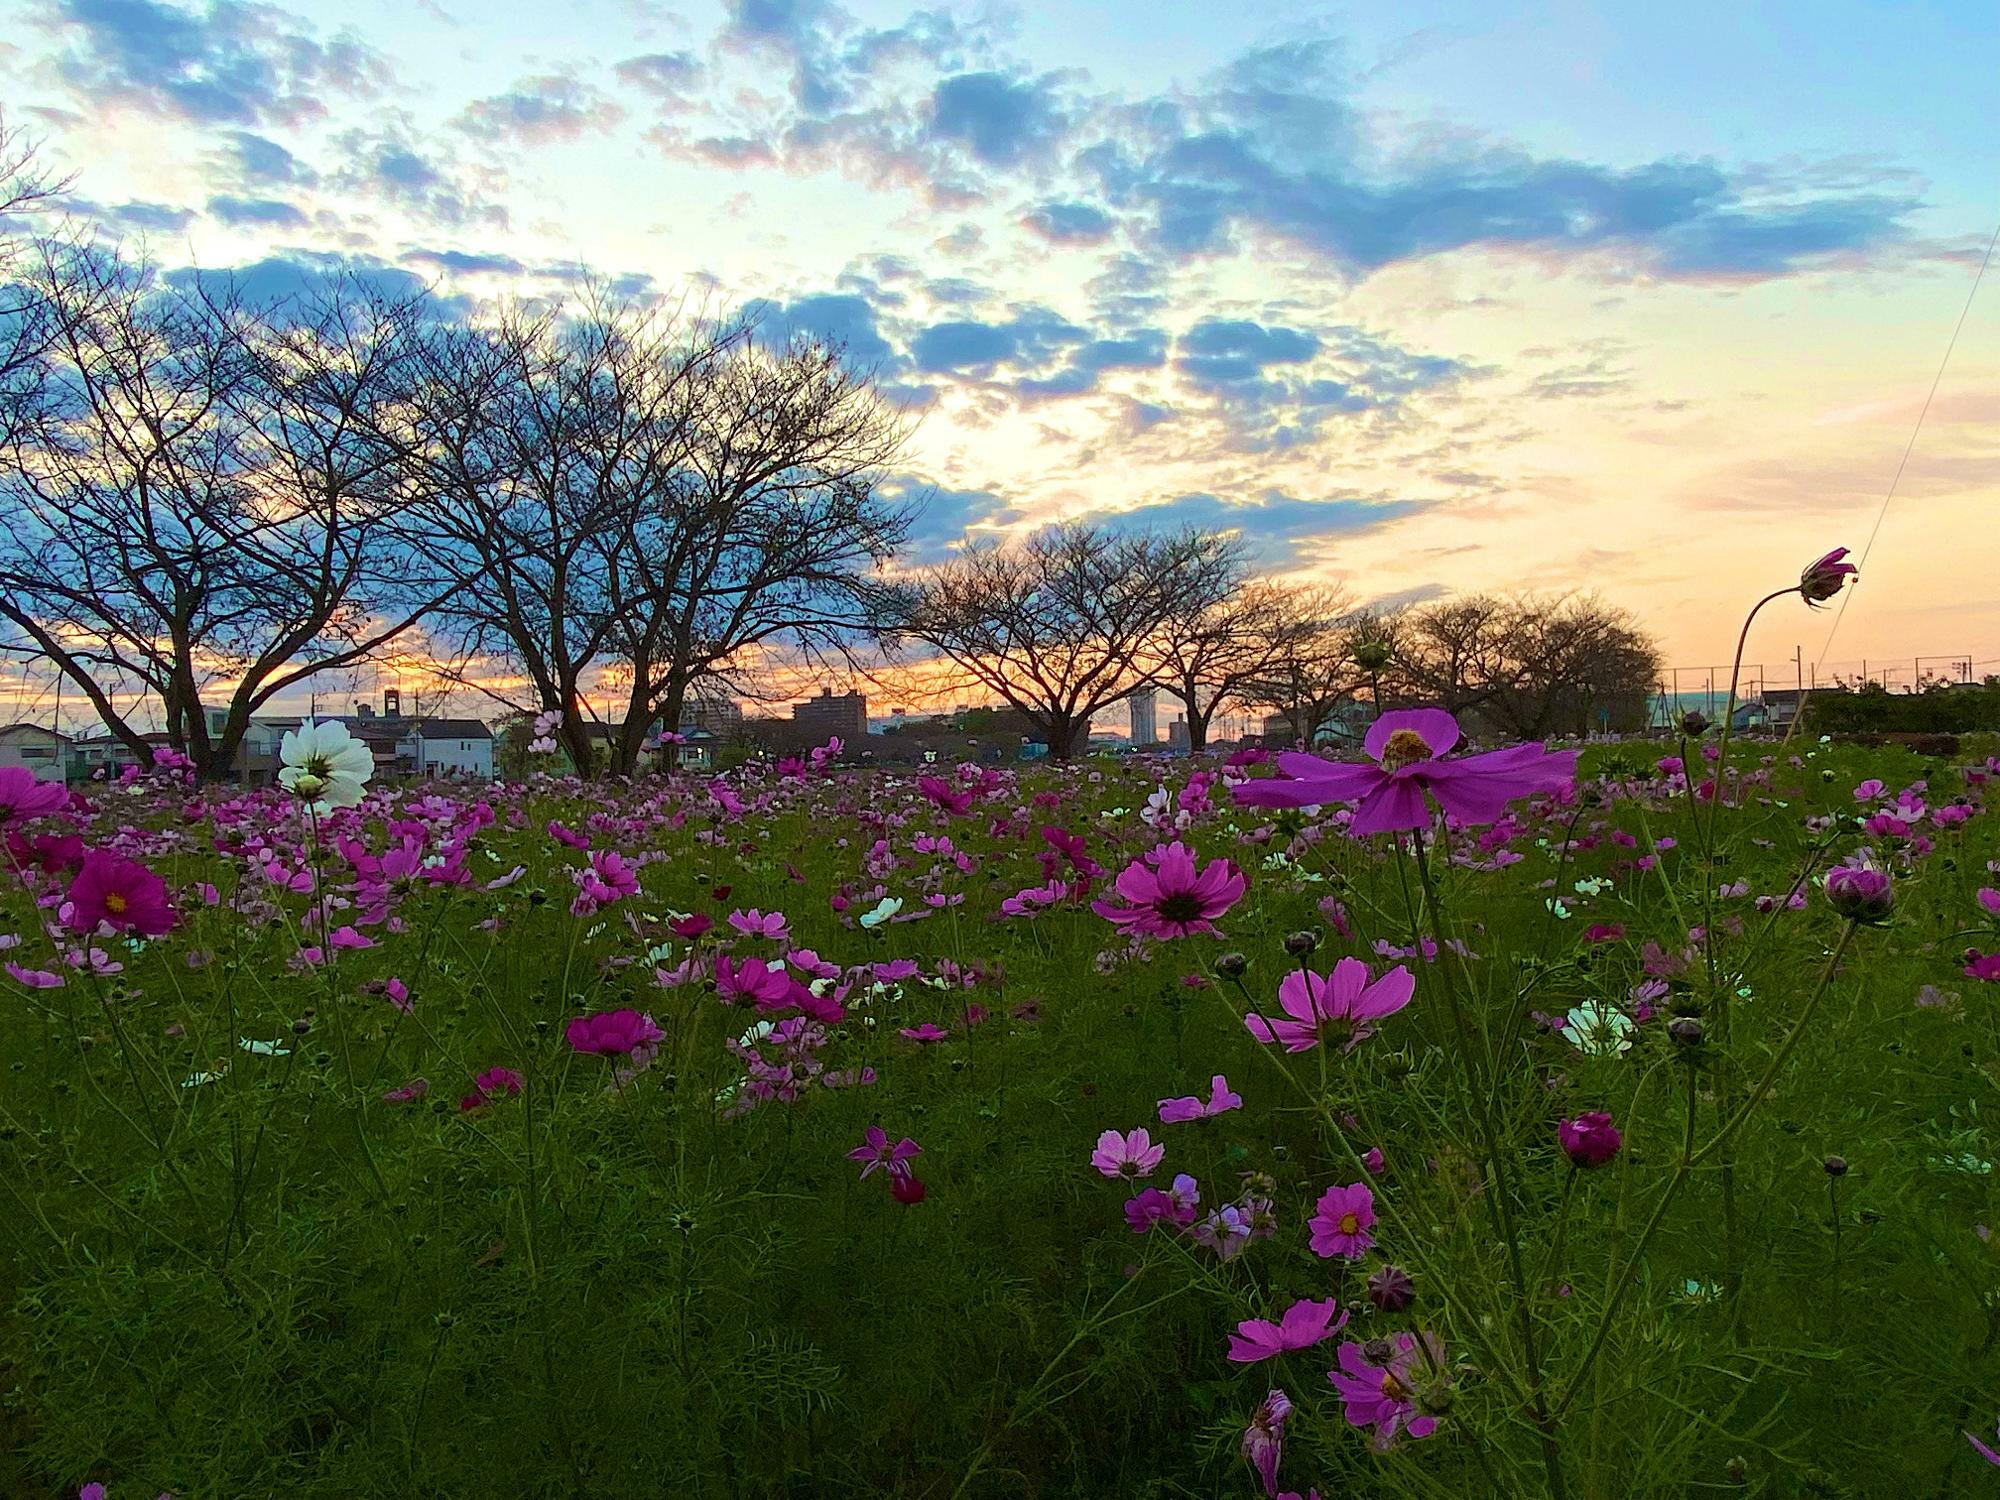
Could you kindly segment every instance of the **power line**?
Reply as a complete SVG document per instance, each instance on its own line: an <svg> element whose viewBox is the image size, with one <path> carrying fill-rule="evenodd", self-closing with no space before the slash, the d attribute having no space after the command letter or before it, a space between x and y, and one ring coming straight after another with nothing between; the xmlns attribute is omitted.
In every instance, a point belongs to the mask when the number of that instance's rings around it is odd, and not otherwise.
<svg viewBox="0 0 2000 1500"><path fill-rule="evenodd" d="M1996 228L1978 268L1931 385L1856 566L1865 567L1941 382L1986 271L2000 242L2000 223ZM1855 591L1852 587L1844 591L1820 653L1814 662L1815 673L1823 665Z"/></svg>

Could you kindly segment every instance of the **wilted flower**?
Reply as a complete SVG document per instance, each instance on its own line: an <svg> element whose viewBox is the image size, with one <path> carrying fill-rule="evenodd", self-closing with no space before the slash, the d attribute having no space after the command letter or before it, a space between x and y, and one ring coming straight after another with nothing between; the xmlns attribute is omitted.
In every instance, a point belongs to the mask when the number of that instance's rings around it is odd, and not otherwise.
<svg viewBox="0 0 2000 1500"><path fill-rule="evenodd" d="M1366 1292L1371 1303L1381 1311L1396 1312L1408 1307L1415 1300L1415 1288L1412 1280L1404 1270L1394 1265L1382 1265L1367 1279Z"/></svg>
<svg viewBox="0 0 2000 1500"><path fill-rule="evenodd" d="M1816 606L1836 596L1845 585L1848 578L1859 574L1857 566L1846 561L1849 549L1841 546L1826 554L1808 566L1801 574L1800 593L1808 604Z"/></svg>
<svg viewBox="0 0 2000 1500"><path fill-rule="evenodd" d="M1267 1495L1276 1495L1277 1474L1281 1461L1283 1444L1282 1429L1292 1410L1292 1403L1282 1389L1272 1389L1244 1429L1241 1445L1242 1456L1258 1475Z"/></svg>

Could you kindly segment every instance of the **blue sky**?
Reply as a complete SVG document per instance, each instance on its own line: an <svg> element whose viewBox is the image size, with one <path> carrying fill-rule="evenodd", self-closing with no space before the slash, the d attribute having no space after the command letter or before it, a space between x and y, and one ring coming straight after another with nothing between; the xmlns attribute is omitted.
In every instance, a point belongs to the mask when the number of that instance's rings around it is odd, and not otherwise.
<svg viewBox="0 0 2000 1500"><path fill-rule="evenodd" d="M1829 545L1862 542L2000 207L1990 116L2000 25L1990 4L1400 5L939 5L732 0L725 4L214 3L198 0L0 0L0 99L77 178L71 211L145 243L165 268L237 269L271 290L342 258L467 299L557 295L596 274L629 296L673 298L839 335L921 419L899 488L937 495L920 533L922 556L1067 514L1138 525L1190 519L1240 530L1270 568L1337 579L1364 600L1482 587L1594 588L1643 612L1677 661L1711 661L1727 649L1731 613ZM2000 483L2000 278L1976 307L1834 657L2000 647L1992 514ZM1768 651L1820 655L1819 622L1783 621Z"/></svg>

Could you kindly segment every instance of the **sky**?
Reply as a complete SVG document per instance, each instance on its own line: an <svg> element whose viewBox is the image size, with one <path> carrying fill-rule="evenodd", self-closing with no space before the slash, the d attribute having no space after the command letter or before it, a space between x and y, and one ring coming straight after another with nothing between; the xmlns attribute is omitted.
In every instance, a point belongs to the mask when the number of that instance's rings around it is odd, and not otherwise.
<svg viewBox="0 0 2000 1500"><path fill-rule="evenodd" d="M1959 655L2000 672L2000 270L1975 297L1890 506L1881 508L2000 215L1991 112L2000 23L1990 1L1508 5L1407 0L1393 7L1113 3L938 6L823 0L243 3L234 0L0 0L0 101L75 181L69 205L173 268L235 269L253 290L280 292L335 260L467 300L573 292L584 280L838 337L919 420L894 491L929 496L914 542L917 560L1061 518L1237 530L1268 570L1338 580L1361 602L1420 600L1471 589L1591 590L1636 612L1680 667L1727 664L1744 609L1833 545L1862 549L1883 513L1860 588L1838 625L1795 602L1765 610L1749 652L1770 674Z"/></svg>

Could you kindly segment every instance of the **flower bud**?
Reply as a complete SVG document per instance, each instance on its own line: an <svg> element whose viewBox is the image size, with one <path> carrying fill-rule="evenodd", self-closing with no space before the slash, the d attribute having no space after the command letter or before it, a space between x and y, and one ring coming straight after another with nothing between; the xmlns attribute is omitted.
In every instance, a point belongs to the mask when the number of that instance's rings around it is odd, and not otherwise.
<svg viewBox="0 0 2000 1500"><path fill-rule="evenodd" d="M1414 1281L1398 1266L1386 1264L1376 1270L1367 1280L1366 1294L1373 1305L1384 1312L1396 1312L1408 1307L1415 1299Z"/></svg>
<svg viewBox="0 0 2000 1500"><path fill-rule="evenodd" d="M1700 710L1690 710L1683 715L1680 724L1681 733L1689 738L1700 737L1710 726L1710 722Z"/></svg>
<svg viewBox="0 0 2000 1500"><path fill-rule="evenodd" d="M1300 930L1288 934L1284 939L1284 947L1287 953L1294 957L1302 957L1313 952L1319 945L1319 936L1308 930Z"/></svg>
<svg viewBox="0 0 2000 1500"><path fill-rule="evenodd" d="M1692 1048L1701 1045L1705 1032L1703 1022L1699 1016L1679 1016L1669 1023L1667 1030L1672 1040L1683 1047Z"/></svg>
<svg viewBox="0 0 2000 1500"><path fill-rule="evenodd" d="M1233 979L1240 978L1248 969L1249 961L1245 955L1240 952L1231 951L1221 955L1214 961L1214 969L1221 977Z"/></svg>
<svg viewBox="0 0 2000 1500"><path fill-rule="evenodd" d="M1604 1165L1614 1158L1622 1146L1622 1136L1613 1124L1611 1114L1604 1112L1589 1112L1559 1123L1557 1134L1562 1149L1577 1169L1591 1169Z"/></svg>
<svg viewBox="0 0 2000 1500"><path fill-rule="evenodd" d="M1823 1168L1829 1177L1836 1178L1844 1177L1848 1170L1848 1164L1840 1155L1830 1155L1823 1161Z"/></svg>

